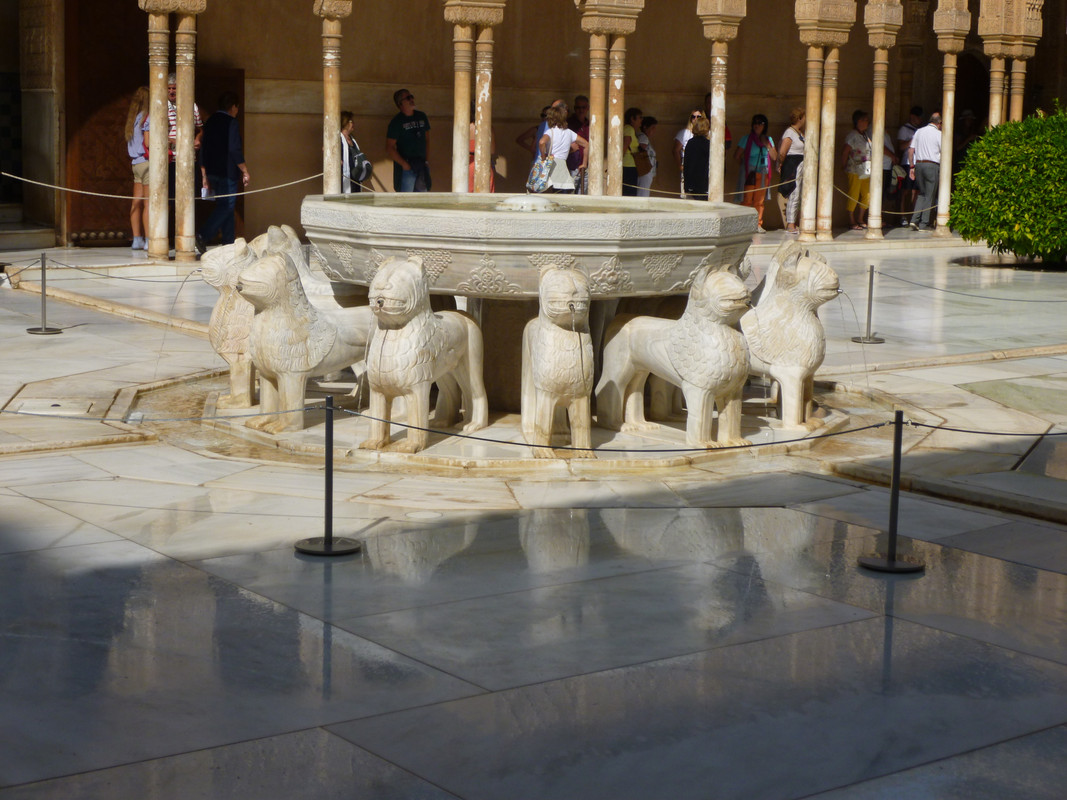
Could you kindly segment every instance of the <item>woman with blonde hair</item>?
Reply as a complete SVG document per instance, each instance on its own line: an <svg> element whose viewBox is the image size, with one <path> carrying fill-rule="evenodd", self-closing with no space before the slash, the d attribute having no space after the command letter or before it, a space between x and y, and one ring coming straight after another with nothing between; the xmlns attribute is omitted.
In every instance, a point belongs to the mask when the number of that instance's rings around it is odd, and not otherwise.
<svg viewBox="0 0 1067 800"><path fill-rule="evenodd" d="M779 194L788 199L785 215L787 234L798 234L798 220L803 174L803 163L805 143L804 132L806 125L806 110L802 107L794 107L790 113L790 124L782 136L778 151L777 169L782 183L779 189Z"/></svg>
<svg viewBox="0 0 1067 800"><path fill-rule="evenodd" d="M588 154L588 141L568 128L566 105L554 106L549 109L547 116L547 128L538 143L539 153L542 159L550 155L554 157L554 164L548 183L549 191L559 193L574 193L575 184L567 164L567 156L573 151L584 147L584 155ZM578 168L579 172L584 171L587 165L584 158Z"/></svg>
<svg viewBox="0 0 1067 800"><path fill-rule="evenodd" d="M149 87L143 86L135 91L129 107L124 131L134 179L133 192L130 215L133 237L132 250L147 250L148 210L147 202L149 175L148 152L148 127Z"/></svg>

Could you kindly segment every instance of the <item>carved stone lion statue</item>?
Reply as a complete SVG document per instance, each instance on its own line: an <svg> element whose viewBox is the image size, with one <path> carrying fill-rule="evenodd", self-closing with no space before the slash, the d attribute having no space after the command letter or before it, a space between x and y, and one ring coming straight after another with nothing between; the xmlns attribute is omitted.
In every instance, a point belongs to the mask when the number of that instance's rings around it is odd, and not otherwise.
<svg viewBox="0 0 1067 800"><path fill-rule="evenodd" d="M741 318L741 327L752 355L752 373L768 375L781 385L781 427L811 429L815 423L811 418L814 376L825 355L825 334L817 313L817 308L839 294L839 277L828 265L824 257L794 241L782 245L774 255L756 305Z"/></svg>
<svg viewBox="0 0 1067 800"><path fill-rule="evenodd" d="M289 255L272 253L258 259L240 273L237 290L256 309L251 325L250 348L252 360L260 374L260 410L263 415L249 420L247 426L273 433L303 429L305 388L307 377L324 375L356 364L364 359L373 324L373 314L367 306L330 311L314 308L304 292L296 265Z"/></svg>
<svg viewBox="0 0 1067 800"><path fill-rule="evenodd" d="M461 403L466 422L462 432L473 432L488 426L488 402L483 380L483 343L480 329L470 317L458 311L432 312L427 281L421 258L412 257L407 259L394 258L382 263L375 275L369 288L370 308L375 318L375 328L367 356L367 375L370 392L370 437L360 444L360 448L414 453L426 448L428 441L430 386L437 383L439 395L434 423L445 426L454 424ZM390 444L390 420L392 400L397 397L405 397L409 427L406 438Z"/></svg>
<svg viewBox="0 0 1067 800"><path fill-rule="evenodd" d="M586 277L580 272L551 266L542 271L539 289L540 304L538 317L528 322L524 330L522 346L521 411L523 435L532 446L536 457L552 457L595 458L591 448L591 399L594 365L592 339L589 328L590 293ZM586 450L562 450L556 453L549 447L556 409L566 407L570 424L572 446Z"/></svg>
<svg viewBox="0 0 1067 800"><path fill-rule="evenodd" d="M254 263L255 255L243 238L238 238L233 244L211 249L201 258L200 269L205 282L217 289L220 295L214 307L209 324L209 341L216 352L226 361L230 368L229 393L218 398L218 408L248 408L254 404L255 372L249 348L249 339L254 311L253 306L236 291L240 271Z"/></svg>
<svg viewBox="0 0 1067 800"><path fill-rule="evenodd" d="M728 271L704 272L695 279L683 317L676 321L652 317L617 318L608 331L603 360L603 373L596 392L599 425L616 430L654 430L660 426L645 420L643 393L644 383L651 373L681 388L687 405L686 441L690 446L710 448L748 444L741 436L742 390L748 374L748 354L743 337L732 326L748 307L749 293L740 278ZM715 407L719 411L717 437L712 437Z"/></svg>

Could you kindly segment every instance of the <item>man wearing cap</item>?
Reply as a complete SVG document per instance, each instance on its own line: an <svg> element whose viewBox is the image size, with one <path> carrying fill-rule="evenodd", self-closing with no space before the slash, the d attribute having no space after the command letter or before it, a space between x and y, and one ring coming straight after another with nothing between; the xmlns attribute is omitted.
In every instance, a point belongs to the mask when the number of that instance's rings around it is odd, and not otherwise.
<svg viewBox="0 0 1067 800"><path fill-rule="evenodd" d="M394 162L393 188L398 192L430 191L430 179L428 165L428 134L430 126L427 116L415 108L415 98L406 88L394 92L394 101L399 111L388 124L386 149L389 156Z"/></svg>
<svg viewBox="0 0 1067 800"><path fill-rule="evenodd" d="M915 132L908 149L909 174L917 183L919 195L909 224L912 230L933 231L933 226L930 222L931 215L937 203L939 184L941 149L941 134L942 118L940 113L936 112L930 116L928 124Z"/></svg>

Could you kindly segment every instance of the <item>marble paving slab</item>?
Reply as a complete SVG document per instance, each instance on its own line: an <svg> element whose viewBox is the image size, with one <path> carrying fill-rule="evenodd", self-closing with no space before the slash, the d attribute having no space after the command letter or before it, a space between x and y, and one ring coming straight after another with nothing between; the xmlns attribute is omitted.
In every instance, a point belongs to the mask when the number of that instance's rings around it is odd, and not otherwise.
<svg viewBox="0 0 1067 800"><path fill-rule="evenodd" d="M924 499L902 492L899 501L898 533L916 539L934 541L958 533L986 528L1006 521L1007 517L996 512L971 509L950 503ZM890 493L879 488L810 502L800 502L795 507L802 511L884 531L888 529Z"/></svg>
<svg viewBox="0 0 1067 800"><path fill-rule="evenodd" d="M59 798L150 798L157 800L190 800L194 798L216 798L228 800L265 800L270 797L291 800L349 800L354 797L381 800L456 800L454 796L322 729L314 729L197 751L1 790L3 800L55 800Z"/></svg>
<svg viewBox="0 0 1067 800"><path fill-rule="evenodd" d="M125 541L0 556L0 602L6 611L0 623L0 674L4 675L5 702L0 705L0 787L238 742L477 693L477 688L218 579Z"/></svg>
<svg viewBox="0 0 1067 800"><path fill-rule="evenodd" d="M936 798L940 800L1004 800L1009 797L1030 800L1062 800L1067 779L1067 761L1062 756L1067 750L1067 727L1060 726L1039 732L844 788L812 796L812 800L898 800L902 798Z"/></svg>
<svg viewBox="0 0 1067 800"><path fill-rule="evenodd" d="M939 542L944 545L1049 571L1067 573L1067 527L1019 520L984 530L965 533L945 538Z"/></svg>
<svg viewBox="0 0 1067 800"><path fill-rule="evenodd" d="M330 730L466 799L495 798L705 798L749 800L795 798L884 775L1063 723L1067 716L1067 667L898 620L889 639L881 619L869 619L705 652L337 725Z"/></svg>
<svg viewBox="0 0 1067 800"><path fill-rule="evenodd" d="M63 547L121 540L122 537L41 503L21 496L12 496L5 493L0 496L0 554L54 547Z"/></svg>
<svg viewBox="0 0 1067 800"><path fill-rule="evenodd" d="M886 554L885 535L851 536L844 532L840 538L818 539L799 546L795 542L751 556L728 554L715 560L715 564L757 578L892 616L1067 665L1067 575L989 557L948 546L903 538L898 541L898 557L918 559L926 564L924 573L890 576L858 567L859 556Z"/></svg>
<svg viewBox="0 0 1067 800"><path fill-rule="evenodd" d="M818 477L800 473L771 473L760 475L749 475L733 478L727 478L695 484L668 478L663 482L689 505L705 507L715 506L748 507L787 506L795 503L862 493L866 491L861 485L838 479Z"/></svg>
<svg viewBox="0 0 1067 800"><path fill-rule="evenodd" d="M870 616L868 612L701 563L567 584L378 615L337 620L338 626L475 684L496 690L561 678L823 626L835 625Z"/></svg>

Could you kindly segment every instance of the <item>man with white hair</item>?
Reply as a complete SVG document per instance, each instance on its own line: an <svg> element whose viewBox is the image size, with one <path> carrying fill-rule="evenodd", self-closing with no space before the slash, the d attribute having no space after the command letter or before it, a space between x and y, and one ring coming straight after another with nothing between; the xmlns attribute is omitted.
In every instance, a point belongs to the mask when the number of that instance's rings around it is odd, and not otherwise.
<svg viewBox="0 0 1067 800"><path fill-rule="evenodd" d="M919 195L909 223L912 230L932 231L934 226L930 223L931 215L937 204L940 174L942 116L936 111L930 118L928 124L915 132L908 149L909 174L917 183Z"/></svg>

